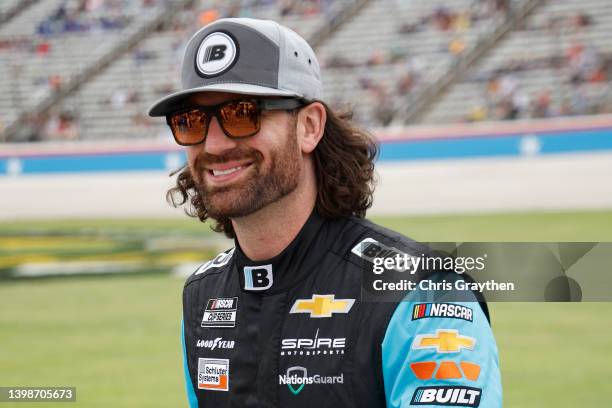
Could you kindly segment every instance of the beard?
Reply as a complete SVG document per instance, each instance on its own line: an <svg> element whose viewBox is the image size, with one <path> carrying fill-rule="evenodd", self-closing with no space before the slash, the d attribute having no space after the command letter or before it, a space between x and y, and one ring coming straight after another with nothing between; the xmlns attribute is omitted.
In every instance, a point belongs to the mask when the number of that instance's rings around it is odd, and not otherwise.
<svg viewBox="0 0 612 408"><path fill-rule="evenodd" d="M195 187L210 218L222 223L232 218L237 218L247 216L277 201L291 193L297 188L301 171L301 154L298 148L296 130L294 125L284 143L278 150L270 152L270 165L265 169L263 165L263 155L258 151L249 147L242 145L221 156L211 155L204 152L194 160L193 177ZM232 160L246 160L252 163L245 171L249 173L244 175L243 179L228 186L214 187L207 184L206 179L207 165L223 163Z"/></svg>

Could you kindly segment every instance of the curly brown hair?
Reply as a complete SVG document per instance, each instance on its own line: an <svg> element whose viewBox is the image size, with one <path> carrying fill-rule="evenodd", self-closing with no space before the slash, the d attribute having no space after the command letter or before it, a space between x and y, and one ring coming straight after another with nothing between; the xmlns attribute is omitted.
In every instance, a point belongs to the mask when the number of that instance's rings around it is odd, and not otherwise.
<svg viewBox="0 0 612 408"><path fill-rule="evenodd" d="M327 117L323 136L313 152L317 183L317 196L315 206L320 215L327 218L337 218L351 216L363 218L372 204L375 184L374 163L379 148L371 134L357 126L352 120L352 111L335 112L326 104L319 101L325 108ZM189 203L184 210L187 215L198 218L203 223L210 217L203 199L187 165L173 172L169 176L178 174L175 187L168 190L166 196L168 202L175 207ZM217 232L223 232L228 238L235 238L235 234L230 218L215 219L212 229Z"/></svg>

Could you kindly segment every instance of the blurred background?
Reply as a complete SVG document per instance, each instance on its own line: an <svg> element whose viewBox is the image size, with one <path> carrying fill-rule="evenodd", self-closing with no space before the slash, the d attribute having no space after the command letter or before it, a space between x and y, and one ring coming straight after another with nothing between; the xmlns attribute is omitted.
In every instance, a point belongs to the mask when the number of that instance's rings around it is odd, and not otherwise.
<svg viewBox="0 0 612 408"><path fill-rule="evenodd" d="M163 119L150 119L145 112L155 99L180 88L180 61L186 40L200 27L221 17L271 18L294 29L313 45L321 62L326 102L339 109L353 109L355 120L372 131L382 145L377 165L378 187L371 219L421 241L611 241L612 237L612 9L611 0L227 0L0 0L0 386L77 386L77 407L185 406L180 349L181 290L186 274L232 244L165 202L165 192L174 182L168 174L185 164L185 154L173 141ZM492 303L492 323L500 351L505 407L609 407L612 370L612 306L604 303Z"/></svg>

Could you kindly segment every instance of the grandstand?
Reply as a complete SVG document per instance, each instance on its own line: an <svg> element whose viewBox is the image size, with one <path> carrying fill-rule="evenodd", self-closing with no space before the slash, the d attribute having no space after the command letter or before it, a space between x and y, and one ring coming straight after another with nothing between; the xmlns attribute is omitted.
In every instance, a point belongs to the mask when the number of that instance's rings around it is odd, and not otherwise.
<svg viewBox="0 0 612 408"><path fill-rule="evenodd" d="M424 123L445 123L461 121L493 120L594 114L612 111L612 84L609 79L612 66L612 44L609 40L612 34L612 4L607 0L564 0L544 2L515 30L509 33L492 48L459 83L454 85L438 100L434 103L419 122Z"/></svg>
<svg viewBox="0 0 612 408"><path fill-rule="evenodd" d="M7 129L18 120L23 113L34 112L48 100L55 102L55 97L68 88L71 82L86 73L129 38L151 22L163 15L164 7L154 1L147 1L140 5L106 4L89 8L87 2L67 2L63 0L48 0L35 2L0 27L0 42L3 46L0 55L0 106L2 110L2 122ZM74 131L70 138L77 138L79 133ZM66 120L67 114L61 120Z"/></svg>
<svg viewBox="0 0 612 408"><path fill-rule="evenodd" d="M612 53L608 39L612 33L612 4L607 0L339 0L284 1L278 0L243 0L228 2L212 0L7 0L0 7L0 141L135 139L157 139L169 137L163 121L147 118L146 109L157 97L180 88L178 71L185 40L202 25L224 16L248 16L274 19L296 30L316 47L323 69L325 99L335 106L351 105L357 120L371 128L419 123L432 124L607 113L612 110L610 76Z"/></svg>
<svg viewBox="0 0 612 408"><path fill-rule="evenodd" d="M178 13L131 50L120 57L107 69L95 76L64 102L64 108L70 110L78 109L84 139L117 138L144 138L167 137L165 123L158 120L154 121L145 116L146 111L153 101L168 93L180 89L180 64L184 45L192 34L204 23L220 16L231 15L248 15L260 18L269 18L282 22L306 37L311 37L327 23L326 15L321 12L306 15L292 14L282 16L275 4L268 3L239 10L216 9L213 1L203 0L194 3Z"/></svg>

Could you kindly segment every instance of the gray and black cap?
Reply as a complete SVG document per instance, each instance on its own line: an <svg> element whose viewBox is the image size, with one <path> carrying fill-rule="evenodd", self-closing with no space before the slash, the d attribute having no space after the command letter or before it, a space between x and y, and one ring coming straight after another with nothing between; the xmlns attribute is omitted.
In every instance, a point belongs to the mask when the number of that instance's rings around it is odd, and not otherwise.
<svg viewBox="0 0 612 408"><path fill-rule="evenodd" d="M182 90L158 100L149 110L149 116L162 116L182 108L189 95L205 92L224 92L262 96L274 96L297 97L309 100L320 99L322 88L319 65L313 50L303 38L293 31L273 21L244 18L229 18L218 20L204 27L194 34L187 44L182 63Z"/></svg>

